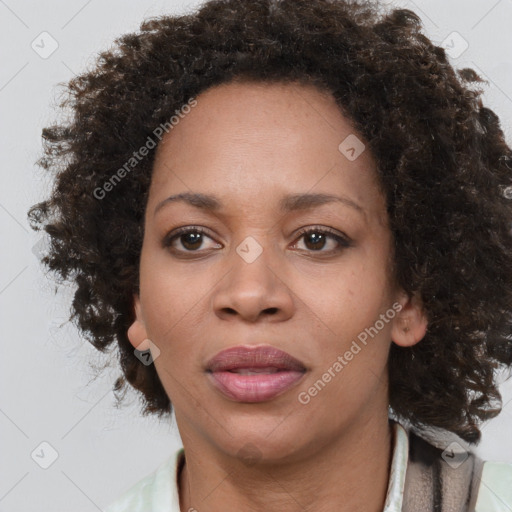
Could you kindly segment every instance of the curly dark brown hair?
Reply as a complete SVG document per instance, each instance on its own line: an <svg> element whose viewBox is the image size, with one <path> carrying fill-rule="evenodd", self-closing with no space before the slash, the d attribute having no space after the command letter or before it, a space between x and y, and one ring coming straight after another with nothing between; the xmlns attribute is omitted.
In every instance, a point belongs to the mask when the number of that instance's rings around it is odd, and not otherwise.
<svg viewBox="0 0 512 512"><path fill-rule="evenodd" d="M116 341L122 373L113 389L120 395L130 385L140 392L144 414L170 414L173 408L153 365L144 365L135 355L126 333L134 319L133 294L139 291L139 264L143 235L143 222L155 151L138 161L135 169L112 187L107 199L98 199L98 192L170 116L207 87L240 79L262 82L309 83L331 92L344 115L350 119L376 159L395 244L394 279L408 293L420 296L430 323L423 341L407 349L392 343L389 357L390 407L396 416L421 429L432 427L452 431L471 444L481 440L480 423L500 413L502 407L496 372L512 365L511 316L512 304L512 152L505 140L497 115L482 103L481 77L472 69L454 70L444 51L423 34L420 18L409 9L385 10L376 2L323 0L211 0L193 12L179 16L162 16L143 21L139 32L122 35L109 50L99 54L94 68L70 80L60 107L73 113L65 122L43 129L44 155L37 163L56 177L50 197L29 208L30 227L48 232L51 246L42 259L47 268L77 286L69 317L96 348L104 352Z"/></svg>

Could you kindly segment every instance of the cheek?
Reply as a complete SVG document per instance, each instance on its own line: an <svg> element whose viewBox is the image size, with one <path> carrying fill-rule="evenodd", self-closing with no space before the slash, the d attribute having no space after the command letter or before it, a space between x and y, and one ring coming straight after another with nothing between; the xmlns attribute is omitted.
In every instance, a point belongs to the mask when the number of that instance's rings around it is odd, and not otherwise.
<svg viewBox="0 0 512 512"><path fill-rule="evenodd" d="M171 350L177 349L171 346L172 339L179 339L187 323L187 315L197 301L197 288L192 282L186 282L182 274L170 270L169 263L159 254L147 253L143 250L141 258L140 273L140 295L148 336L158 347L164 357Z"/></svg>
<svg viewBox="0 0 512 512"><path fill-rule="evenodd" d="M350 395L357 403L358 397L370 394L385 371L391 340L391 321L394 315L384 258L377 257L380 251L375 247L346 258L336 271L327 275L325 270L312 274L301 273L294 290L305 306L302 317L305 324L309 316L309 330L316 344L311 351L316 362L312 382L322 378L323 374L329 370L336 375L322 401L340 398L340 394L345 395L349 389ZM385 315L385 319L381 321L381 315ZM343 358L341 364L337 357ZM343 366L341 372L339 364ZM333 368L336 362L340 363Z"/></svg>
<svg viewBox="0 0 512 512"><path fill-rule="evenodd" d="M385 267L379 258L372 257L372 249L365 251L355 251L337 264L329 266L311 266L298 269L292 278L293 282L291 288L303 304L322 321L329 326L333 326L333 331L341 335L354 334L353 329L362 329L373 323L383 311L390 299Z"/></svg>
<svg viewBox="0 0 512 512"><path fill-rule="evenodd" d="M204 295L208 285L205 281L209 276L200 270L201 264L192 262L184 263L176 262L166 250L159 247L157 239L149 239L142 249L140 268L140 295L144 305L149 324L155 327L160 326L160 328L172 326L191 310L198 301Z"/></svg>
<svg viewBox="0 0 512 512"><path fill-rule="evenodd" d="M211 307L211 291L220 279L211 269L211 264L198 262L184 264L174 262L165 251L155 249L141 254L140 283L140 294L148 336L160 349L160 357L155 360L155 365L168 394L179 394L183 392L180 383L186 382L194 389L195 384L191 376L202 372L204 342L211 333L209 326L214 317Z"/></svg>

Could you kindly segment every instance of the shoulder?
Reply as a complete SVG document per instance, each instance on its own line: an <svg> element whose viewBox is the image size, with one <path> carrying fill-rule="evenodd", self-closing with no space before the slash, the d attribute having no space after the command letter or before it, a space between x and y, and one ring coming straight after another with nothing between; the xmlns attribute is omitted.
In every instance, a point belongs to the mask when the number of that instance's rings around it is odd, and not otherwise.
<svg viewBox="0 0 512 512"><path fill-rule="evenodd" d="M179 506L178 487L176 479L180 464L184 455L183 448L180 448L160 464L154 471L143 478L133 485L121 495L105 509L105 512L145 512L149 510L156 512L180 512Z"/></svg>
<svg viewBox="0 0 512 512"><path fill-rule="evenodd" d="M484 461L476 503L475 512L510 512L512 509L512 463L505 463L489 461Z"/></svg>

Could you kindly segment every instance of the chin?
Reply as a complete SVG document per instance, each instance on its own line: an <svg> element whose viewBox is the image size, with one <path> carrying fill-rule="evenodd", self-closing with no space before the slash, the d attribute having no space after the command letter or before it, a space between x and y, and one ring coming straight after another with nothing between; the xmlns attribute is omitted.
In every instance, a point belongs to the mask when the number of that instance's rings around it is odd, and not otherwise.
<svg viewBox="0 0 512 512"><path fill-rule="evenodd" d="M273 463L291 461L299 456L301 451L299 442L300 433L304 433L304 429L299 424L295 430L294 425L286 424L282 417L278 420L263 421L248 418L245 420L231 420L237 424L224 423L225 429L218 433L223 437L212 441L216 443L219 449L227 455L244 461L249 465L261 463ZM308 435L311 436L311 430L308 430Z"/></svg>

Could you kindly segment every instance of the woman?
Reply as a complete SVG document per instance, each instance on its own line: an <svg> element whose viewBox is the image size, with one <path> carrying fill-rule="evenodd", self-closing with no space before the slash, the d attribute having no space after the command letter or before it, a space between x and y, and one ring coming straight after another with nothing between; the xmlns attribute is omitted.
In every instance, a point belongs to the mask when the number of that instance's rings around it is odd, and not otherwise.
<svg viewBox="0 0 512 512"><path fill-rule="evenodd" d="M173 409L184 446L109 507L107 511L321 510L352 511L439 510L490 511L511 503L511 464L484 462L465 448L480 441L479 424L501 412L494 370L512 366L511 318L512 288L512 193L511 153L495 114L481 103L480 92L471 87L481 79L470 69L454 71L444 53L422 34L419 18L408 9L381 13L378 4L320 0L220 0L207 2L194 14L150 20L100 56L95 69L70 81L68 103L75 113L71 122L45 129L46 153L40 164L57 175L52 196L29 211L33 227L51 234L50 252L43 260L52 270L78 285L73 306L78 325L100 351L116 343L123 375L115 385L120 392L128 383L141 393L144 414L170 415ZM426 432L434 427L450 434L449 443L429 439Z"/></svg>

